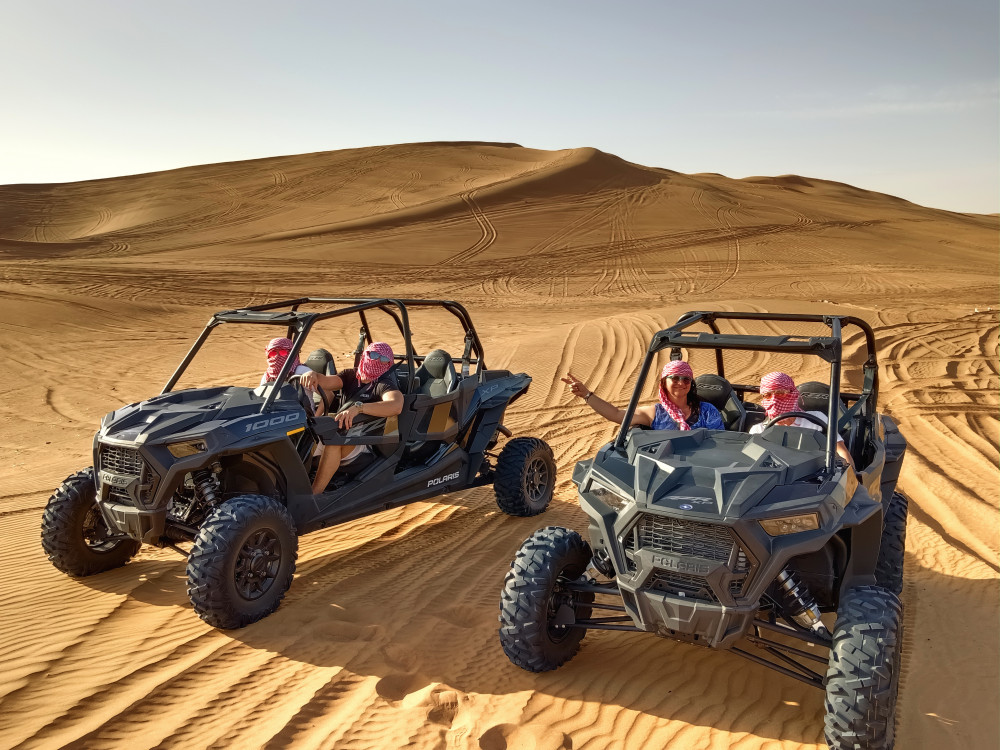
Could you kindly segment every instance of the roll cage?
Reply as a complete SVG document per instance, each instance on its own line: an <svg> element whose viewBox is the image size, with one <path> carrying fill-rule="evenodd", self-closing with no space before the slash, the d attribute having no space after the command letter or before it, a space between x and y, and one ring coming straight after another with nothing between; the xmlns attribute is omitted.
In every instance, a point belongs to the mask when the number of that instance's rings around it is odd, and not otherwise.
<svg viewBox="0 0 1000 750"><path fill-rule="evenodd" d="M827 408L827 425L836 425L837 429L828 429L825 453L827 473L834 471L838 429L856 416L870 417L875 413L878 393L878 372L874 331L864 320L851 316L692 311L681 315L676 323L654 335L644 358L632 396L626 409L622 424L613 444L615 449L623 450L629 428L656 354L669 348L672 361L682 358L681 349L714 349L718 374L725 378L723 350L786 352L817 356L830 364L830 384ZM843 329L847 326L858 326L864 334L868 354L863 365L863 385L861 393L840 393ZM830 336L772 335L768 336L722 333L716 323L721 320L739 320L816 323L830 327ZM854 402L843 416L839 416L839 404L842 397ZM696 324L707 325L709 332L689 331ZM757 386L741 386L740 393L760 391Z"/></svg>
<svg viewBox="0 0 1000 750"><path fill-rule="evenodd" d="M355 354L355 367L365 344L373 341L365 312L377 310L387 314L396 324L404 340L406 351L404 355L396 355L396 359L407 363L408 379L415 371L415 362L422 361L424 357L414 354L407 308L426 307L439 307L453 314L463 326L465 344L462 359L463 376L471 365L476 365L476 375L480 374L485 367L482 345L466 309L459 303L449 300L399 299L391 298L346 298L303 297L295 299L252 306L215 313L162 390L161 395L170 392L215 328L226 323L285 326L287 336L292 339L292 348L275 381L276 387L271 389L261 406L260 414L269 412L294 360L314 324L322 320L354 314L358 314L361 322L358 345ZM299 312L301 305L338 305L336 309L318 312ZM408 381L403 387L409 391Z"/></svg>

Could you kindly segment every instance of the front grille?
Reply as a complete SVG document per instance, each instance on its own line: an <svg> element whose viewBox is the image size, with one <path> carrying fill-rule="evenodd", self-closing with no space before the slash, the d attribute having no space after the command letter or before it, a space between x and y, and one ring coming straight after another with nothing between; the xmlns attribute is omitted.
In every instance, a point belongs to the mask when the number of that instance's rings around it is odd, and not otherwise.
<svg viewBox="0 0 1000 750"><path fill-rule="evenodd" d="M660 570L651 578L646 587L647 589L659 591L676 596L709 602L718 603L718 599L704 577L669 571Z"/></svg>
<svg viewBox="0 0 1000 750"><path fill-rule="evenodd" d="M636 554L641 549L647 549L657 553L700 558L726 565L734 577L728 582L728 594L737 599L744 594L753 570L753 563L728 527L723 525L645 514L623 539L629 571L636 572ZM719 597L705 577L656 568L643 588L718 604Z"/></svg>
<svg viewBox="0 0 1000 750"><path fill-rule="evenodd" d="M141 476L144 463L137 449L111 445L102 445L100 453L100 469L118 475Z"/></svg>
<svg viewBox="0 0 1000 750"><path fill-rule="evenodd" d="M99 459L100 470L119 476L140 477L143 483L139 489L140 499L144 502L151 498L150 491L156 484L155 476L148 469L138 449L113 445L101 444ZM126 488L110 485L107 490L107 496L109 500L120 504L133 505L135 501L130 496Z"/></svg>
<svg viewBox="0 0 1000 750"><path fill-rule="evenodd" d="M728 562L735 543L727 527L720 525L646 514L642 518L634 531L635 543L642 548L648 548L663 553L699 557L721 563Z"/></svg>

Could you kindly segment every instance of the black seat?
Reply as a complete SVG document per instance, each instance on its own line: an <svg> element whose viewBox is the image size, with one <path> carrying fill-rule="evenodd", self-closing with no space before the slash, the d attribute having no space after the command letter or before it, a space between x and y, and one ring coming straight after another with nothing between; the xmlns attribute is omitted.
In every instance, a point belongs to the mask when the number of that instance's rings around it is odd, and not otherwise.
<svg viewBox="0 0 1000 750"><path fill-rule="evenodd" d="M799 394L799 406L806 411L817 411L827 415L829 400L829 385L818 381L809 381L798 386ZM854 437L853 433L856 427L856 420L852 420L853 424L849 423L840 428L841 435L845 440L849 450L853 449ZM838 406L838 419L843 418L847 410L842 402Z"/></svg>
<svg viewBox="0 0 1000 750"><path fill-rule="evenodd" d="M322 348L312 351L303 364L308 367L318 374L325 375L333 375L337 374L337 369L335 364L333 355L328 351Z"/></svg>
<svg viewBox="0 0 1000 750"><path fill-rule="evenodd" d="M829 385L818 381L809 381L798 386L799 394L799 404L802 409L806 411L818 411L826 415L828 408L830 390ZM842 418L846 410L841 403L838 410L838 416Z"/></svg>
<svg viewBox="0 0 1000 750"><path fill-rule="evenodd" d="M714 374L703 374L694 379L698 397L716 407L720 411L726 430L739 431L745 430L746 412L742 404L736 396L731 384L724 377Z"/></svg>
<svg viewBox="0 0 1000 750"><path fill-rule="evenodd" d="M442 349L434 349L426 355L423 362L414 374L415 388L415 393L426 395L436 398L445 395L450 392L456 387L458 380L456 371L450 355Z"/></svg>

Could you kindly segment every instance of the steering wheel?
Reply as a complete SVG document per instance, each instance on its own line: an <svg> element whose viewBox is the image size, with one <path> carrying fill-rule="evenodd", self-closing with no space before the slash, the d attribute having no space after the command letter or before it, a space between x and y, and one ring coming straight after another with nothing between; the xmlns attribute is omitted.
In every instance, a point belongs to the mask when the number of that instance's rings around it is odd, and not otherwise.
<svg viewBox="0 0 1000 750"><path fill-rule="evenodd" d="M324 414L330 414L331 400L327 395L323 388L317 382L315 387L321 397L322 402L324 406ZM299 375L292 375L287 378L288 382L295 380L300 380L301 376ZM306 389L302 388L304 392Z"/></svg>
<svg viewBox="0 0 1000 750"><path fill-rule="evenodd" d="M765 429L782 420L794 417L800 417L812 422L820 427L820 430L825 434L828 426L826 421L810 413L801 411L790 411L765 421L762 425Z"/></svg>

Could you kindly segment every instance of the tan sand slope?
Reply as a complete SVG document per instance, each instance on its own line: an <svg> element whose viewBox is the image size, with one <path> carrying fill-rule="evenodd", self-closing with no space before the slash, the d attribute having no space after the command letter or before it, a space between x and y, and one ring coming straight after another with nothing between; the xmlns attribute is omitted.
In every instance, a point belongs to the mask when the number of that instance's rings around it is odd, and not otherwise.
<svg viewBox="0 0 1000 750"><path fill-rule="evenodd" d="M910 443L900 488L912 498L905 589L906 639L899 713L899 748L997 748L998 683L998 319L998 218L943 212L838 183L795 176L732 179L642 167L592 149L541 152L507 144L425 143L274 158L64 185L0 186L0 395L0 525L6 545L0 609L0 747L589 748L809 748L822 746L822 694L742 659L634 633L590 633L576 659L553 673L533 676L508 664L496 639L499 587L514 552L524 538L546 523L586 529L569 477L574 461L590 456L616 430L568 395L557 378L571 368L605 397L625 401L649 337L688 309L723 309L850 313L875 325L880 347L883 409L898 420ZM561 471L556 497L545 516L513 519L499 513L489 488L464 491L302 537L297 578L278 613L241 631L214 631L195 617L185 596L184 561L173 551L146 548L125 568L83 580L67 579L46 561L37 538L42 507L55 485L90 462L92 435L105 411L158 392L208 317L216 309L308 294L446 297L466 303L486 345L489 365L530 372L534 384L507 416L514 433L539 435L552 444ZM245 382L260 372L259 352L249 346L244 359L212 360L215 376ZM748 382L774 368L806 376L801 363L763 356L747 360L731 378ZM850 339L847 358L859 365L861 341ZM428 331L428 346L448 343L442 333Z"/></svg>

